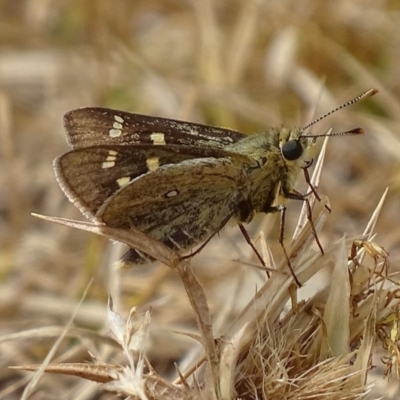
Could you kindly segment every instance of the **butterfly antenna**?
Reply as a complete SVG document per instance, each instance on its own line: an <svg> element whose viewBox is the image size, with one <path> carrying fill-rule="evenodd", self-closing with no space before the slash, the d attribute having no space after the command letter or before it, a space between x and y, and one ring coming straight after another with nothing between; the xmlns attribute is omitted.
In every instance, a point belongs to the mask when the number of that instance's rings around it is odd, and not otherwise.
<svg viewBox="0 0 400 400"><path fill-rule="evenodd" d="M373 96L374 94L378 93L378 89L370 89L365 92L361 94L353 99L347 102L325 114L312 121L312 122L303 127L303 131L310 127L314 125L323 119L336 112L363 99L367 97Z"/></svg>
<svg viewBox="0 0 400 400"><path fill-rule="evenodd" d="M355 128L347 131L337 132L329 132L324 134L316 135L303 135L300 137L307 138L311 138L315 139L320 137L335 136L341 136L365 134L365 133L364 129L360 128Z"/></svg>

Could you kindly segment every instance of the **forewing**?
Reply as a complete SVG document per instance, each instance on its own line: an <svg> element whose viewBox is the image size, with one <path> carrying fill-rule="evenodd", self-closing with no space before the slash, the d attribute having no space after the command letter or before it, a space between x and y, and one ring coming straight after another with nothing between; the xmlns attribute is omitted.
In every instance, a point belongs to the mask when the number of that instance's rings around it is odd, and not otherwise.
<svg viewBox="0 0 400 400"><path fill-rule="evenodd" d="M64 115L64 125L69 143L74 149L97 145L127 145L142 144L163 145L167 144L204 147L216 147L221 148L242 139L245 135L233 130L176 120L130 113L106 108L94 107L89 107L72 110Z"/></svg>
<svg viewBox="0 0 400 400"><path fill-rule="evenodd" d="M152 145L138 145L136 146L95 146L73 150L62 155L54 160L54 169L58 183L68 198L89 218L93 218L99 209L107 199L116 193L120 188L136 178L167 164L178 164L185 160L209 157L221 158L231 154L221 149L209 149L181 146L172 146L156 147ZM178 167L179 173L184 177L186 173L184 168ZM241 157L232 153L231 157Z"/></svg>
<svg viewBox="0 0 400 400"><path fill-rule="evenodd" d="M245 185L245 176L240 164L227 157L219 159L210 158L186 160L177 165L165 165L134 180L110 197L97 213L96 218L111 227L123 229L129 229L132 225L172 248L180 250L186 250L200 243L221 229L226 222L234 215L237 203L243 196Z"/></svg>

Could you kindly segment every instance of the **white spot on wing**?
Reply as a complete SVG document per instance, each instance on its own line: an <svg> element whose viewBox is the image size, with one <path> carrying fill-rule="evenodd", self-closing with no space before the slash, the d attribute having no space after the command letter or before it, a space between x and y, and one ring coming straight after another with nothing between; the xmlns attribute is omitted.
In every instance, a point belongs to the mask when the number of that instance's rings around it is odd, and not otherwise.
<svg viewBox="0 0 400 400"><path fill-rule="evenodd" d="M122 133L123 125L124 121L123 118L117 115L114 115L114 119L115 121L113 124L113 129L110 129L109 132L109 136L112 137L119 137Z"/></svg>
<svg viewBox="0 0 400 400"><path fill-rule="evenodd" d="M115 161L107 161L102 163L102 168L105 169L111 168L115 166Z"/></svg>
<svg viewBox="0 0 400 400"><path fill-rule="evenodd" d="M178 195L178 191L174 189L174 190L169 191L171 192L166 193L166 197L170 198L174 197Z"/></svg>
<svg viewBox="0 0 400 400"><path fill-rule="evenodd" d="M130 182L131 179L128 175L127 177L123 177L116 180L117 183L120 188L126 185Z"/></svg>
<svg viewBox="0 0 400 400"><path fill-rule="evenodd" d="M112 150L110 150L107 157L105 162L102 163L102 168L105 169L111 168L115 166L116 158L116 157L118 153L116 151Z"/></svg>
<svg viewBox="0 0 400 400"><path fill-rule="evenodd" d="M112 137L119 137L122 133L123 132L119 129L110 129L109 132L109 136Z"/></svg>
<svg viewBox="0 0 400 400"><path fill-rule="evenodd" d="M159 168L159 158L157 157L151 157L146 160L147 167L149 171L153 171Z"/></svg>
<svg viewBox="0 0 400 400"><path fill-rule="evenodd" d="M150 137L154 145L164 145L166 144L165 140L165 136L163 133L159 133L155 132L151 134Z"/></svg>
<svg viewBox="0 0 400 400"><path fill-rule="evenodd" d="M125 123L124 122L124 119L121 117L117 115L114 115L114 117L115 121L121 124Z"/></svg>

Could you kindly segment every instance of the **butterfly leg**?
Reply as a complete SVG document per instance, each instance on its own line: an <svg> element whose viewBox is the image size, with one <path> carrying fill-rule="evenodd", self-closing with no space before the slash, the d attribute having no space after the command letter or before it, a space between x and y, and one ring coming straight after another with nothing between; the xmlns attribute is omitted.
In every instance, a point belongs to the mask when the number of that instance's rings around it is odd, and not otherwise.
<svg viewBox="0 0 400 400"><path fill-rule="evenodd" d="M321 199L316 189L316 188L311 182L310 176L307 168L303 168L303 171L306 183L307 183L310 189L312 194L314 194L315 198L319 201L321 201ZM325 207L329 213L331 210L329 206L327 205L325 205Z"/></svg>
<svg viewBox="0 0 400 400"><path fill-rule="evenodd" d="M260 261L262 265L262 266L266 268L266 266L265 262L256 248L253 243L247 231L244 226L240 223L238 225L241 232L246 241L250 246ZM266 272L269 279L270 275L270 274L268 270L266 270Z"/></svg>
<svg viewBox="0 0 400 400"><path fill-rule="evenodd" d="M296 284L299 288L303 286L296 275L292 265L287 251L284 242L284 232L286 213L286 207L283 205L276 206L267 206L262 212L269 213L273 213L280 212L280 226L279 243L283 251L288 266L292 276ZM287 195L300 196L302 197L296 197L296 199L301 200L307 201L301 194L290 193ZM292 198L291 196L287 198Z"/></svg>
<svg viewBox="0 0 400 400"><path fill-rule="evenodd" d="M324 255L324 251L318 237L314 223L312 219L312 211L310 202L307 196L300 193L296 191L291 192L283 194L286 198L294 200L300 200L305 202L306 204L307 214L307 218L310 224L312 233L322 255Z"/></svg>
<svg viewBox="0 0 400 400"><path fill-rule="evenodd" d="M239 222L238 225L241 232L246 241L250 246L254 252L264 268L266 268L265 262L256 248L253 243L247 231L241 222L249 223L252 219L254 214L254 207L248 199L243 199L236 205L235 215ZM268 278L271 277L267 269L266 271Z"/></svg>
<svg viewBox="0 0 400 400"><path fill-rule="evenodd" d="M286 259L286 261L292 276L296 284L299 288L303 286L302 285L296 275L292 265L284 243L284 232L285 222L286 212L286 208L283 204L275 207L269 207L269 213L272 212L280 212L280 225L279 244L280 244Z"/></svg>

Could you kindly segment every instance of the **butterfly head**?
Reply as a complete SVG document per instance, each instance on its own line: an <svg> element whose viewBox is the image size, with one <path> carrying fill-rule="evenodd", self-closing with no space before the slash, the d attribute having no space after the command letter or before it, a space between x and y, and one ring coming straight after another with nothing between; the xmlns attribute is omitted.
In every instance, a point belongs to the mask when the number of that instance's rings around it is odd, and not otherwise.
<svg viewBox="0 0 400 400"><path fill-rule="evenodd" d="M280 133L279 147L282 155L288 165L295 165L295 164L301 168L307 168L311 163L316 154L316 138L302 136L303 129L299 129L291 130L284 127Z"/></svg>

